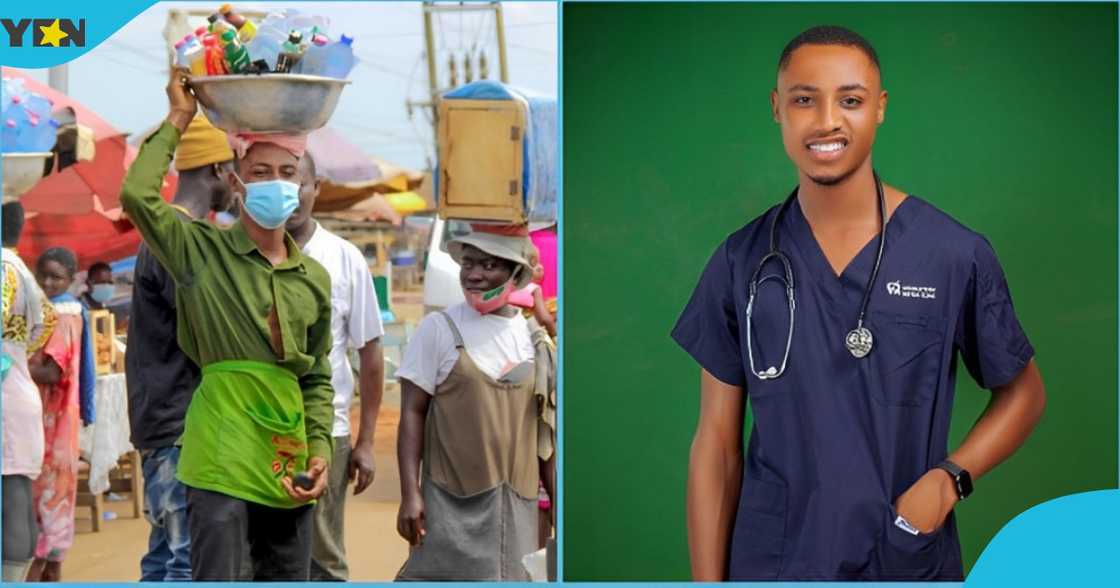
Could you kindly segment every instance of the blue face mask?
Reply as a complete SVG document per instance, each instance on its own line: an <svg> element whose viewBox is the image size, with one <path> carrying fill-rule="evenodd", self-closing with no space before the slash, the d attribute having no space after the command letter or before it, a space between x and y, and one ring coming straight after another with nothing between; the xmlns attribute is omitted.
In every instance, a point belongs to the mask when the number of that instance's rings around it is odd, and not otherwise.
<svg viewBox="0 0 1120 588"><path fill-rule="evenodd" d="M115 292L115 284L94 284L90 293L90 297L97 302L101 304L104 304L112 298Z"/></svg>
<svg viewBox="0 0 1120 588"><path fill-rule="evenodd" d="M266 229L276 229L282 227L288 219L299 206L299 184L282 180L276 180L248 183L243 182L240 177L234 174L245 189L244 210L257 224Z"/></svg>

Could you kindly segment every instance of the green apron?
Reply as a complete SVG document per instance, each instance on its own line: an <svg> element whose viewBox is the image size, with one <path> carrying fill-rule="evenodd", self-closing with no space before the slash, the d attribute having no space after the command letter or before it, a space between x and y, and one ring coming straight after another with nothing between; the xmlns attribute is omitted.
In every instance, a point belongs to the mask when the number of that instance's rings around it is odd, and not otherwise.
<svg viewBox="0 0 1120 588"><path fill-rule="evenodd" d="M308 503L298 503L289 497L281 482L282 478L306 470L308 458L302 392L297 377L288 370L272 364L254 361L221 361L202 368L202 381L193 396L186 416L177 476L184 485L221 493L251 502L277 508L294 508Z"/></svg>

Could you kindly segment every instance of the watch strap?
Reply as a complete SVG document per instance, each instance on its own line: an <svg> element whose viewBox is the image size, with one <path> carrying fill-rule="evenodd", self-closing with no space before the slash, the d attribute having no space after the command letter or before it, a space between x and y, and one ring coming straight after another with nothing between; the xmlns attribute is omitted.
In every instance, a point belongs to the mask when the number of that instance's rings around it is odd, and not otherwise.
<svg viewBox="0 0 1120 588"><path fill-rule="evenodd" d="M953 480L956 491L959 499L964 500L972 492L971 483L971 476L966 470L950 460L946 459L934 467L941 469L949 473Z"/></svg>
<svg viewBox="0 0 1120 588"><path fill-rule="evenodd" d="M950 460L944 460L935 467L942 469L949 473L953 478L958 478L964 469Z"/></svg>

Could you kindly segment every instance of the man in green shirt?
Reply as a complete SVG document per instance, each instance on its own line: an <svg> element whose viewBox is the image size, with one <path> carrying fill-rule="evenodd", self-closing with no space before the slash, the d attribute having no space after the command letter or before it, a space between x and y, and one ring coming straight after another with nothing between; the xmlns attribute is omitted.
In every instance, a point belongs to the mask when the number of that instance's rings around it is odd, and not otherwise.
<svg viewBox="0 0 1120 588"><path fill-rule="evenodd" d="M184 353L202 368L202 380L187 411L177 476L188 488L188 512L193 580L238 580L243 559L253 561L253 580L308 580L313 513L310 503L324 491L332 448L333 391L331 385L330 280L323 266L303 254L284 228L284 222L298 204L300 141L283 138L250 143L238 153L236 171L228 179L242 206L241 220L227 231L201 221L186 223L160 196L160 188L181 135L197 111L196 99L186 86L189 74L174 70L167 88L170 112L158 131L147 139L129 170L121 192L122 205L154 256L175 280L179 343ZM309 489L294 486L293 477L306 470L312 482Z"/></svg>

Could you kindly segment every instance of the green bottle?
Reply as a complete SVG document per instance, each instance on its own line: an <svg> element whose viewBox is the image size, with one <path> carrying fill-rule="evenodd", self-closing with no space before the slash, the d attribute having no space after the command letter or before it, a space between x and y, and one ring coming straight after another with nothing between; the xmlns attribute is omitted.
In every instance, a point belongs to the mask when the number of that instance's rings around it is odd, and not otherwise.
<svg viewBox="0 0 1120 588"><path fill-rule="evenodd" d="M232 30L226 30L221 36L224 46L226 60L229 65L229 69L231 73L239 74L244 73L248 70L251 64L250 56L248 50L240 42L237 37L237 33Z"/></svg>

